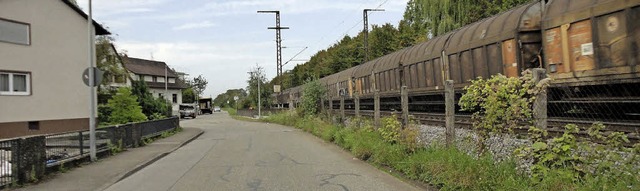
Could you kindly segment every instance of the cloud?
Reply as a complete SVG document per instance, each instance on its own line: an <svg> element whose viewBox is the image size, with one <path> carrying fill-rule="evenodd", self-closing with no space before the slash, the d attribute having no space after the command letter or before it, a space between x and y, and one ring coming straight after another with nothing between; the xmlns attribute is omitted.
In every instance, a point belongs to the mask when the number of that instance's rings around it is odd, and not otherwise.
<svg viewBox="0 0 640 191"><path fill-rule="evenodd" d="M261 63L265 68L269 77L275 76L275 66L266 63L273 63L272 56L273 52L258 51L272 48L273 42L269 41L246 43L210 43L178 42L156 42L126 41L120 41L117 45L118 50L126 50L128 56L145 59L151 59L151 55L153 55L154 60L163 61L176 70L187 73L192 77L202 75L210 82L203 95L211 95L215 96L226 91L227 89L238 88L246 88L246 72L257 63ZM251 52L255 54L246 54L246 52Z"/></svg>
<svg viewBox="0 0 640 191"><path fill-rule="evenodd" d="M304 0L233 0L229 1L218 1L205 3L197 8L159 16L166 19L180 19L200 17L225 16L228 15L255 14L259 10L280 10L282 14L300 14L330 10L334 11L336 10L360 12L365 8L376 8L381 4L374 2L376 3L357 1L316 0L312 1ZM384 8L388 11L404 11L404 7L406 4L406 0L390 0L379 8Z"/></svg>
<svg viewBox="0 0 640 191"><path fill-rule="evenodd" d="M97 1L93 0L93 11L98 15L103 16L107 16L127 14L140 14L152 12L155 12L156 9L152 8L168 3L169 0L119 0ZM88 0L77 0L78 4L85 12L88 8Z"/></svg>
<svg viewBox="0 0 640 191"><path fill-rule="evenodd" d="M201 21L203 22L192 23L188 23L178 26L171 28L174 30L185 30L194 29L207 28L216 26L217 25L209 21Z"/></svg>

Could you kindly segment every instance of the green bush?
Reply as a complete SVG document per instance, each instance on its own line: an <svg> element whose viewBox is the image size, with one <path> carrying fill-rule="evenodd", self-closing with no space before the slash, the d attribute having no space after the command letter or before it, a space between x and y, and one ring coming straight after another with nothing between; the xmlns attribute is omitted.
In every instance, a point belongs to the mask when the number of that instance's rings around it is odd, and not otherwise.
<svg viewBox="0 0 640 191"><path fill-rule="evenodd" d="M517 166L514 160L508 160L497 163L490 155L486 154L479 157L471 156L455 148L447 148L435 145L424 148L416 148L412 150L410 144L407 143L405 134L412 134L399 129L400 125L396 118L387 118L388 129L381 131L376 131L366 128L362 128L366 122L356 122L363 119L357 119L348 127L332 125L315 117L300 117L294 112L284 112L269 116L265 121L292 126L312 133L326 140L331 141L349 151L356 157L376 165L386 166L394 169L404 174L407 178L426 182L442 190L639 190L638 172L608 173L614 171L614 166L604 166L597 170L600 174L586 175L575 182L571 175L566 177L568 168L551 168L538 180L531 178L526 174L517 171ZM598 134L602 127L589 129L590 133L597 137L609 137L611 145L619 145L620 141L624 142L624 138L618 135ZM631 158L617 161L637 161L640 150L640 144L632 149L626 149L633 154ZM610 149L599 160L605 160L613 161L616 157L608 159L605 158L620 150ZM563 150L561 144L547 147ZM396 138L396 140L385 138L381 132L386 132L387 137ZM539 135L537 140L543 140L544 135ZM571 138L566 138L564 142L571 142ZM419 134L415 130L413 134Z"/></svg>
<svg viewBox="0 0 640 191"><path fill-rule="evenodd" d="M516 128L532 124L532 105L535 100L537 95L548 85L548 80L537 82L533 81L533 76L530 70L525 70L520 78L509 77L499 74L493 76L486 80L481 77L471 81L471 85L465 87L465 92L460 99L459 103L461 110L474 112L472 116L474 123L473 125L479 138L478 141L478 154L482 155L484 151L484 141L488 138L490 133L510 133Z"/></svg>
<svg viewBox="0 0 640 191"><path fill-rule="evenodd" d="M377 129L381 136L383 137L384 141L391 143L395 143L399 141L400 137L400 133L402 126L401 121L397 120L397 116L395 114L390 116L382 118L381 127Z"/></svg>
<svg viewBox="0 0 640 191"><path fill-rule="evenodd" d="M100 126L107 125L109 124L109 116L110 116L112 111L110 107L106 104L99 104L98 107L98 121Z"/></svg>
<svg viewBox="0 0 640 191"><path fill-rule="evenodd" d="M144 81L134 81L132 84L132 88L131 90L132 94L136 96L138 102L142 109L142 111L147 118L151 118L155 114L161 114L169 118L172 114L172 108L171 103L164 99L160 98L154 98L149 91L148 87Z"/></svg>
<svg viewBox="0 0 640 191"><path fill-rule="evenodd" d="M109 123L114 124L123 124L131 122L137 122L146 121L147 117L143 114L141 108L136 101L137 97L132 95L130 89L125 87L123 87L118 90L117 94L112 97L108 102L107 106L110 108L111 112L109 118Z"/></svg>
<svg viewBox="0 0 640 191"><path fill-rule="evenodd" d="M317 79L313 79L308 81L303 87L303 89L301 101L302 115L316 115L319 111L319 102L326 91L323 86Z"/></svg>
<svg viewBox="0 0 640 191"><path fill-rule="evenodd" d="M358 158L362 160L368 160L373 154L378 145L382 143L382 138L379 134L375 132L359 131L354 131L353 136L346 140L351 143L350 148L351 152Z"/></svg>

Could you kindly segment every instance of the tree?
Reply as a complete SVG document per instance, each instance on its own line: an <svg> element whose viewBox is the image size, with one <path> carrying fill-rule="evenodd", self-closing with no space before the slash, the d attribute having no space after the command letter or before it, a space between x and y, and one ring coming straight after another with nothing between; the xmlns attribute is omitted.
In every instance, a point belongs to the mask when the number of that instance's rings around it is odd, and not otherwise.
<svg viewBox="0 0 640 191"><path fill-rule="evenodd" d="M249 94L247 99L248 103L251 107L258 107L258 91L260 95L260 103L262 107L271 105L271 89L268 84L265 73L264 68L256 65L256 67L251 69L249 73L250 75L248 81L247 80L248 85L247 89L249 90ZM258 84L260 84L260 90L258 90Z"/></svg>
<svg viewBox="0 0 640 191"><path fill-rule="evenodd" d="M147 86L145 82L140 80L141 81L132 81L132 94L136 96L139 103L142 108L142 112L149 118L153 118L151 117L160 115L167 116L171 116L172 108L171 110L171 105L167 100L160 98L154 98L149 91Z"/></svg>
<svg viewBox="0 0 640 191"><path fill-rule="evenodd" d="M113 82L123 82L128 78L128 74L125 68L124 69L120 58L125 55L123 54L117 53L113 46L114 38L110 36L97 36L96 39L96 55L97 67L104 72L103 79L101 85L107 85Z"/></svg>
<svg viewBox="0 0 640 191"><path fill-rule="evenodd" d="M142 109L137 101L137 97L131 94L131 89L125 87L121 87L118 91L113 97L113 98L109 100L107 105L111 111L110 115L108 119L111 124L123 124L131 122L135 122L146 121L147 117L142 113Z"/></svg>
<svg viewBox="0 0 640 191"><path fill-rule="evenodd" d="M195 93L193 89L194 88L189 87L187 88L182 90L182 102L185 103L194 103L195 101Z"/></svg>
<svg viewBox="0 0 640 191"><path fill-rule="evenodd" d="M474 22L494 15L530 1L531 0L409 0L403 18L399 23L397 29L388 23L380 26L374 25L369 36L370 60L383 56L406 47L412 46L425 41L435 36L441 35ZM315 77L321 78L363 63L364 59L363 38L365 33L361 32L354 36L345 36L337 42L326 49L319 51L311 57L308 62L296 66L290 72L271 80L287 88L303 85L308 80Z"/></svg>
<svg viewBox="0 0 640 191"><path fill-rule="evenodd" d="M200 96L206 88L206 87L208 83L206 79L201 75L198 75L200 76L194 78L191 85L192 89L194 90L196 95Z"/></svg>
<svg viewBox="0 0 640 191"><path fill-rule="evenodd" d="M243 89L230 89L223 93L218 95L213 101L214 105L217 105L221 107L230 107L235 108L236 106L236 100L234 100L234 97L239 97L238 101L244 99L247 95L246 91Z"/></svg>
<svg viewBox="0 0 640 191"><path fill-rule="evenodd" d="M303 89L301 105L303 113L303 115L313 115L317 114L320 110L319 109L319 103L322 97L325 93L326 91L322 84L316 79L310 79L303 87Z"/></svg>

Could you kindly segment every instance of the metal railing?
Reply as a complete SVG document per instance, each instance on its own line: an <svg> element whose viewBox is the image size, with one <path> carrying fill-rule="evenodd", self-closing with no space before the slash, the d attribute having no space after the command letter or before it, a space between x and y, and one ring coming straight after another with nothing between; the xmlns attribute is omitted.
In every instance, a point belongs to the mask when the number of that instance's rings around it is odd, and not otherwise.
<svg viewBox="0 0 640 191"><path fill-rule="evenodd" d="M16 175L16 174L12 173L13 171L13 165L16 161L13 157L12 153L14 152L14 146L18 143L14 140L3 140L5 141L0 141L0 188L2 188L13 183L15 179Z"/></svg>
<svg viewBox="0 0 640 191"><path fill-rule="evenodd" d="M120 125L106 127L100 128L96 130L96 149L98 153L104 152L115 146L125 148L130 148L138 146L140 141L144 138L149 138L161 135L164 132L172 130L179 126L179 120L176 116L172 118ZM46 135L46 149L47 167L56 166L63 163L85 157L89 154L89 131L74 132L50 135Z"/></svg>
<svg viewBox="0 0 640 191"><path fill-rule="evenodd" d="M70 161L85 157L89 154L89 131L80 131L78 132L64 133L45 136L46 156L46 166L49 167L58 165ZM96 133L96 149L98 153L106 151L109 149L108 145L110 142L106 131L102 130L103 131L98 130Z"/></svg>
<svg viewBox="0 0 640 191"><path fill-rule="evenodd" d="M89 130L81 131L16 138L12 139L0 140L0 189L5 188L14 183L23 183L29 180L22 180L23 175L28 174L37 178L44 174L44 168L57 166L65 163L83 159L89 156ZM112 126L100 128L96 130L96 149L98 153L108 152L112 147L129 148L140 146L143 139L158 136L165 132L173 130L179 127L179 118L174 117L166 119Z"/></svg>

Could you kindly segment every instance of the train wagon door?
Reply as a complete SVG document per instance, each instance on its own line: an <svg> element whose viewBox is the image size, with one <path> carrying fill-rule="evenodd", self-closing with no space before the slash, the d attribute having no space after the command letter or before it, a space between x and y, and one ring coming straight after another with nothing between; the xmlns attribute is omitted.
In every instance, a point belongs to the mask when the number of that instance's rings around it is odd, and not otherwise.
<svg viewBox="0 0 640 191"><path fill-rule="evenodd" d="M509 40L503 41L502 48L502 59L504 66L504 74L508 77L518 77L518 68L516 50L516 46L515 39L511 39Z"/></svg>

